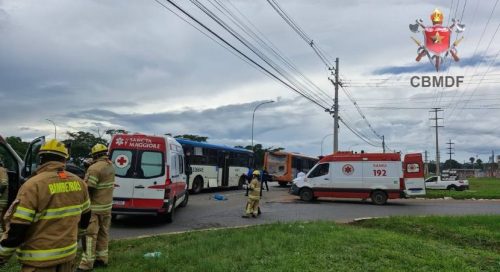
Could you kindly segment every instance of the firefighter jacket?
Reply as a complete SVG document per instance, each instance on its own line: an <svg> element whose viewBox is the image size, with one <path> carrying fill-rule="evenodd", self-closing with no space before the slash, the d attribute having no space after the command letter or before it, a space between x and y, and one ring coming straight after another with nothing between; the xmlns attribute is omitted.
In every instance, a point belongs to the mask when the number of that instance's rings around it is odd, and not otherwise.
<svg viewBox="0 0 500 272"><path fill-rule="evenodd" d="M90 204L86 184L74 174L63 170L65 165L60 162L47 162L38 168L35 175L26 181L21 187L15 200L7 212L6 218L11 225L23 225L28 226L22 242L18 248L0 247L0 257L7 260L16 250L19 261L25 265L36 267L49 267L71 261L75 258L77 250L77 242L78 226L82 213L89 212ZM4 234L4 239L9 239L10 231Z"/></svg>
<svg viewBox="0 0 500 272"><path fill-rule="evenodd" d="M115 178L115 171L111 161L109 160L107 156L102 156L95 161L88 169L86 174L85 181L90 189L92 188L90 195L91 207L92 213L99 214L106 214L111 212L113 197L113 193Z"/></svg>
<svg viewBox="0 0 500 272"><path fill-rule="evenodd" d="M249 185L250 186L249 199L260 199L260 190L261 185L258 179L257 178L253 178Z"/></svg>
<svg viewBox="0 0 500 272"><path fill-rule="evenodd" d="M0 209L1 209L7 206L8 196L8 179L7 170L3 167L0 166ZM1 223L1 219L0 221Z"/></svg>

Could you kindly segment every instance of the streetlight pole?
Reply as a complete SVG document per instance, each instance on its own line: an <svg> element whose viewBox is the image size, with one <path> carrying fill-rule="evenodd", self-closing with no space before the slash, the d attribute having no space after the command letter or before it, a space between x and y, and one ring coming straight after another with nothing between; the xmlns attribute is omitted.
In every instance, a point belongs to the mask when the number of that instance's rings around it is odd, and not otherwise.
<svg viewBox="0 0 500 272"><path fill-rule="evenodd" d="M57 139L57 131L55 122L50 119L45 119L48 121L52 123L54 127L54 138Z"/></svg>
<svg viewBox="0 0 500 272"><path fill-rule="evenodd" d="M251 140L252 152L254 148L254 127L255 113L258 108L262 105L275 102L272 100L268 100L270 101L265 101L259 104L254 108L252 118L252 127Z"/></svg>
<svg viewBox="0 0 500 272"><path fill-rule="evenodd" d="M323 156L323 144L325 139L329 136L335 135L332 133L325 135L322 140L321 143L321 156Z"/></svg>

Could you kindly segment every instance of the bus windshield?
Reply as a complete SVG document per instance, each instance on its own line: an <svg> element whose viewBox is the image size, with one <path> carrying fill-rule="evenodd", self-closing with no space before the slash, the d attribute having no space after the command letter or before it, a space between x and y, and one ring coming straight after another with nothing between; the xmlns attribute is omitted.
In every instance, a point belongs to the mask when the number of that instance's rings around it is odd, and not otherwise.
<svg viewBox="0 0 500 272"><path fill-rule="evenodd" d="M285 174L287 170L287 155L277 155L269 153L268 152L267 163L267 170L270 175L272 175L281 176Z"/></svg>

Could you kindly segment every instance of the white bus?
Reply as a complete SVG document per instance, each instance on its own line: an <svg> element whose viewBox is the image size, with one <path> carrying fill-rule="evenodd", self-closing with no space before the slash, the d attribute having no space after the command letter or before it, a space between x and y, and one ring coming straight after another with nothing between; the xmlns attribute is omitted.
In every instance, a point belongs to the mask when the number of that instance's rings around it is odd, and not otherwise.
<svg viewBox="0 0 500 272"><path fill-rule="evenodd" d="M254 158L252 151L240 148L234 148L222 145L211 144L179 138L177 140L183 147L185 154L186 162L191 168L192 172L188 179L188 187L194 194L198 193L207 188L214 188L235 187L242 188L245 183L245 178L248 171L252 166Z"/></svg>

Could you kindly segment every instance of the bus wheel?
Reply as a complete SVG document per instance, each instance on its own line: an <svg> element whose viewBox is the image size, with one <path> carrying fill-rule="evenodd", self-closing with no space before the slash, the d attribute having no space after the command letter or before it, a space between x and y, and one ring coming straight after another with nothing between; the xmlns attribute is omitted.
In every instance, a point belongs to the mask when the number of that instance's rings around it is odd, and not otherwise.
<svg viewBox="0 0 500 272"><path fill-rule="evenodd" d="M386 204L387 200L387 194L384 192L379 190L375 190L377 191L372 192L371 198L372 202L376 205L381 205Z"/></svg>
<svg viewBox="0 0 500 272"><path fill-rule="evenodd" d="M282 187L286 187L287 186L287 182L279 182L279 186Z"/></svg>
<svg viewBox="0 0 500 272"><path fill-rule="evenodd" d="M302 189L301 189L299 194L301 199L301 200L310 202L311 201L313 200L314 196L312 190L309 188L304 188Z"/></svg>
<svg viewBox="0 0 500 272"><path fill-rule="evenodd" d="M186 207L188 203L189 195L188 191L186 190L184 199L183 200L179 205L179 207Z"/></svg>
<svg viewBox="0 0 500 272"><path fill-rule="evenodd" d="M200 193L203 188L203 179L199 176L197 177L196 177L193 183L192 188L192 192L193 194L197 194Z"/></svg>
<svg viewBox="0 0 500 272"><path fill-rule="evenodd" d="M172 208L171 211L166 214L165 217L165 222L170 223L172 223L174 218L175 212L176 199L175 198L172 204Z"/></svg>

